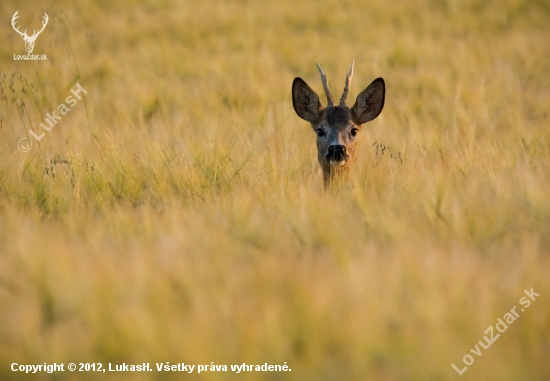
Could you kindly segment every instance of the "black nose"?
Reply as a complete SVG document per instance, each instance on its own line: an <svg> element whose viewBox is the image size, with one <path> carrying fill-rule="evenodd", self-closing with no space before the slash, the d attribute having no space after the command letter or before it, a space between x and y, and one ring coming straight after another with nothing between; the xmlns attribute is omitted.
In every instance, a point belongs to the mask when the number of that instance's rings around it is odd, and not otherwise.
<svg viewBox="0 0 550 381"><path fill-rule="evenodd" d="M346 147L342 145L332 145L328 147L328 152L326 156L327 159L330 160L340 161L345 159L346 153Z"/></svg>

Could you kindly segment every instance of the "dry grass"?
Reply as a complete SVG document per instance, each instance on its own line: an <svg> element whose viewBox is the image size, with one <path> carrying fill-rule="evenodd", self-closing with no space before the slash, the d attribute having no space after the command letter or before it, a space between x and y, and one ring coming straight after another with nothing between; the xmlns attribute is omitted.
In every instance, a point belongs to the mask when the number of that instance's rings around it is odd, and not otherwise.
<svg viewBox="0 0 550 381"><path fill-rule="evenodd" d="M188 2L152 1L38 2L3 1L0 7L1 64L0 193L0 380L28 379L9 370L10 363L79 362L182 362L196 364L289 363L292 374L246 373L234 378L245 380L549 380L547 358L550 351L550 117L547 94L550 87L550 5L549 1L411 0L397 2L348 0L254 2L245 0ZM361 132L362 153L349 188L324 193L315 158L314 133L292 111L290 89L294 76L304 77L317 91L322 90L314 62L322 63L334 91L339 93L352 56L357 63L350 99L380 75L387 81L387 98L384 113ZM532 286L541 296L461 377L453 369L483 336ZM18 151L17 144L64 100L78 82L89 92L28 154ZM13 54L23 54L24 44L8 23L18 8L23 29L37 27L43 10L50 14L50 23L36 42L35 53L48 55L48 62L13 61ZM153 380L186 378L181 375L153 372L128 374L65 373L28 377L34 380ZM229 373L205 373L188 379L226 380ZM391 148L377 154L375 142Z"/></svg>

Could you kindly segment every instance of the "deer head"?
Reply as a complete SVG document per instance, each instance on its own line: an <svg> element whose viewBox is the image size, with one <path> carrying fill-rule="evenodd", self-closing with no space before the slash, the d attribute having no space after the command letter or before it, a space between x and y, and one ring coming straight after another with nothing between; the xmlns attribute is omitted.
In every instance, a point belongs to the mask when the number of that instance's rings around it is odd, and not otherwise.
<svg viewBox="0 0 550 381"><path fill-rule="evenodd" d="M351 109L346 106L346 100L352 79L354 62L353 61L347 74L343 93L339 105L335 105L332 94L329 89L325 74L319 64L317 64L328 102L327 107L323 107L316 92L311 89L302 78L295 78L292 87L293 108L299 117L309 122L317 137L318 160L322 168L325 187L328 187L335 178L341 178L347 176L356 159L357 135L360 131L363 124L376 118L383 110L385 95L385 84L383 78L377 78L365 89L358 95L354 105Z"/></svg>
<svg viewBox="0 0 550 381"><path fill-rule="evenodd" d="M41 33L44 29L48 22L49 18L46 12L43 16L45 20L42 25L41 31L35 30L32 36L28 36L26 33L27 30L20 32L18 27L16 27L15 22L18 17L18 11L16 11L12 18L11 23L14 30L19 34L20 34L24 41L26 50L28 53L32 53L36 39Z"/></svg>

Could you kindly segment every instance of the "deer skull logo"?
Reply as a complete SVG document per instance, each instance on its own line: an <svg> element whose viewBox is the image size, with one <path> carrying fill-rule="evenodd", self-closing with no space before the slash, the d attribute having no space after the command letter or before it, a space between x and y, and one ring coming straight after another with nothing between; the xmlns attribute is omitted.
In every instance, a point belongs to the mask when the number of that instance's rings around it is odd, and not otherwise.
<svg viewBox="0 0 550 381"><path fill-rule="evenodd" d="M16 11L12 18L11 23L14 30L21 35L25 43L25 48L28 53L32 53L34 48L35 42L37 38L42 32L46 26L48 22L49 18L45 12L44 19L41 31L35 30L32 36L28 36L26 32L27 30L23 32L19 31L19 29L16 25L16 20L19 16L18 15L18 11Z"/></svg>

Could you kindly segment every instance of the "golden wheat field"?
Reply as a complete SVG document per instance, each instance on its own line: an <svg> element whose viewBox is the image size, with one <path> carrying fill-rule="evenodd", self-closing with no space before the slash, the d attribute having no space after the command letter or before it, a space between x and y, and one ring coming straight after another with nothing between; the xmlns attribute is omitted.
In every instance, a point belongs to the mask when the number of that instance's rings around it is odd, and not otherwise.
<svg viewBox="0 0 550 381"><path fill-rule="evenodd" d="M0 11L0 380L433 380L550 380L550 4L549 0L383 0L177 1L35 1L1 0ZM386 99L383 113L360 131L359 156L348 185L324 191L312 127L293 112L291 90L293 78L302 77L326 102L315 62L321 63L336 97L342 90L351 59L356 58L350 101L377 76L386 79ZM45 12L50 20L35 42L33 54L48 56L46 61L17 60L26 53L25 42L10 23L17 10L19 31L39 29ZM79 85L87 92L71 104L66 99ZM144 364L151 365L135 372L109 370ZM49 374L47 366L57 363L65 367ZM47 120L53 111L60 117L52 127ZM278 365L277 372L254 367ZM61 116L59 106L69 106Z"/></svg>

